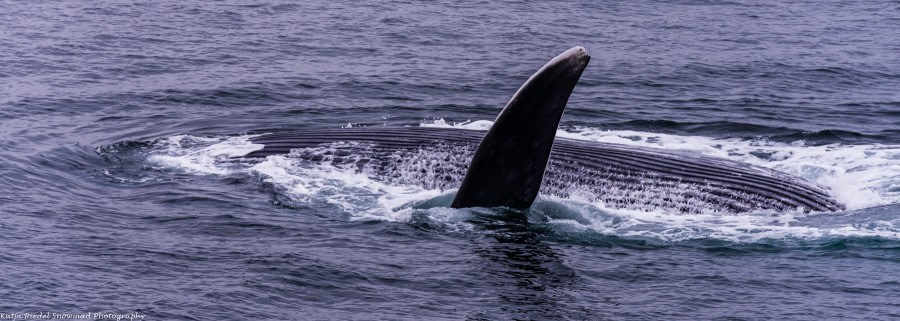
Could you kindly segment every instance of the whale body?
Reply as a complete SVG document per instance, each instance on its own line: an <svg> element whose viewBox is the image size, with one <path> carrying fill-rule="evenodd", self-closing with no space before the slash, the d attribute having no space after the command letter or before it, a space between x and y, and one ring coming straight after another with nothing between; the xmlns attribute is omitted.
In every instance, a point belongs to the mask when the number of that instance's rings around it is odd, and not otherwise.
<svg viewBox="0 0 900 321"><path fill-rule="evenodd" d="M419 127L371 127L268 133L253 137L251 141L264 147L245 156L251 158L286 154L313 162L326 162L336 166L349 166L386 182L445 190L458 189L451 207L495 207L528 208L539 194L603 203L606 207L645 210L673 210L686 213L718 212L727 213L762 211L834 211L844 209L843 205L830 197L826 189L811 182L776 171L715 157L623 145L556 138L556 132L567 101L590 58L583 48L575 47L554 58L531 76L509 101L488 131Z"/></svg>
<svg viewBox="0 0 900 321"><path fill-rule="evenodd" d="M826 189L803 179L780 172L726 159L668 150L661 150L616 144L558 138L554 143L539 194L603 203L606 207L642 210L672 210L687 213L713 212L734 213L761 211L834 211L844 209L842 205L829 196ZM313 162L324 162L337 166L350 166L375 178L397 185L414 185L432 189L451 190L459 188L479 143L486 132L478 130L420 127L364 127L308 131L293 131L267 134L250 139L256 144L264 144L263 148L244 156L253 158L274 155L288 155Z"/></svg>

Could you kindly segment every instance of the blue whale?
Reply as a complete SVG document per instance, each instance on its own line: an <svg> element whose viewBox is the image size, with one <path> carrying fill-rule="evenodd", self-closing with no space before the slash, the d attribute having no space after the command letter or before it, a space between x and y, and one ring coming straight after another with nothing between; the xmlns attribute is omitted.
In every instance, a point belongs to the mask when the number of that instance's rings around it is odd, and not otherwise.
<svg viewBox="0 0 900 321"><path fill-rule="evenodd" d="M315 162L328 162L334 165L349 166L384 181L447 190L458 189L451 208L487 207L529 208L539 194L601 202L607 207L644 210L653 209L691 213L713 212L732 213L763 211L835 211L845 209L824 188L808 181L779 172L724 159L678 152L605 143L556 138L556 131L569 97L590 59L584 48L574 47L552 59L527 80L513 96L488 131L419 127L369 127L268 133L251 138L251 142L265 146L245 156L251 158L285 154Z"/></svg>

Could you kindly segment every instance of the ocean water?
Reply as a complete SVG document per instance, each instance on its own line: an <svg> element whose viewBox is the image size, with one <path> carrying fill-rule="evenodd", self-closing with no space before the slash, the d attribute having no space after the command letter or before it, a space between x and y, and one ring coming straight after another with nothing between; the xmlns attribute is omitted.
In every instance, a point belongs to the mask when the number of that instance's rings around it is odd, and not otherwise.
<svg viewBox="0 0 900 321"><path fill-rule="evenodd" d="M900 4L896 1L431 1L180 2L164 1L36 1L0 2L0 248L0 317L73 319L88 312L140 316L145 320L338 320L354 319L589 320L900 320L900 32ZM593 57L570 100L557 136L703 154L779 170L824 185L848 210L834 213L771 212L686 214L664 209L623 210L578 198L540 197L532 209L518 213L496 209L448 209L454 191L386 183L351 169L277 156L255 161L230 159L253 150L252 135L288 130L366 126L425 126L485 129L521 83L550 58L575 45L585 46Z"/></svg>

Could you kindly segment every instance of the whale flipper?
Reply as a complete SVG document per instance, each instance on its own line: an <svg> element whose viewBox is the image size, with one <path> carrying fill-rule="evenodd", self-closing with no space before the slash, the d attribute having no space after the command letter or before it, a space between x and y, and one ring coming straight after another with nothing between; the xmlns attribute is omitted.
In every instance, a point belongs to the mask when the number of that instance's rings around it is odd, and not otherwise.
<svg viewBox="0 0 900 321"><path fill-rule="evenodd" d="M452 208L503 206L513 208L529 208L539 192L560 119L570 95L590 59L584 48L574 47L552 59L527 80L518 90L501 112L477 148L464 179L452 203Z"/></svg>

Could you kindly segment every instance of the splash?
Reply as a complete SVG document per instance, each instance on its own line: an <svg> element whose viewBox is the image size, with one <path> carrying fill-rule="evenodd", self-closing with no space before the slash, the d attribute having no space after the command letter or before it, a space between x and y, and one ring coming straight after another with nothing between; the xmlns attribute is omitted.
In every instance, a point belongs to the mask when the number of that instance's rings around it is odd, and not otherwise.
<svg viewBox="0 0 900 321"><path fill-rule="evenodd" d="M544 198L531 209L544 216L547 224L559 230L565 230L577 233L588 231L657 243L673 243L693 240L712 239L740 243L756 243L771 240L807 240L855 237L876 237L900 241L900 230L896 226L900 219L887 217L873 219L852 214L838 214L826 213L822 214L784 213L752 213L721 215L717 214L687 214L656 211L625 210L605 208L599 205L552 198ZM831 217L837 215L845 216L841 223L825 223L822 217Z"/></svg>
<svg viewBox="0 0 900 321"><path fill-rule="evenodd" d="M302 159L285 156L269 156L263 161L247 169L249 173L260 176L262 180L274 185L296 200L306 203L321 203L335 205L355 220L409 221L411 213L407 205L419 200L433 198L441 194L440 190L428 189L412 185L395 185L376 180L350 166L340 166L327 162L313 164Z"/></svg>
<svg viewBox="0 0 900 321"><path fill-rule="evenodd" d="M163 139L158 145L159 151L149 156L148 161L159 166L182 169L188 172L200 174L217 174L222 175L229 174L233 169L228 166L228 158L244 156L254 151L263 149L264 145L258 144L253 144L250 140L253 136L223 137L200 137L188 135L178 135Z"/></svg>

